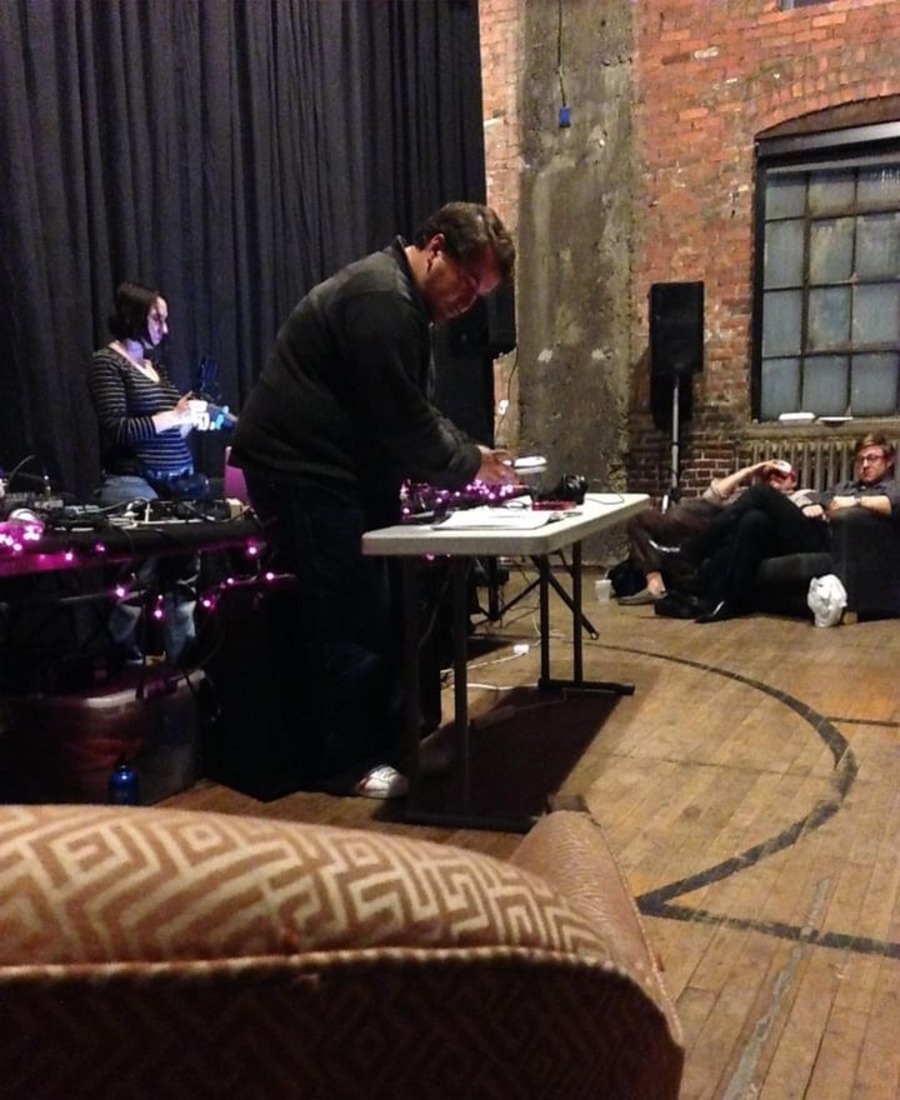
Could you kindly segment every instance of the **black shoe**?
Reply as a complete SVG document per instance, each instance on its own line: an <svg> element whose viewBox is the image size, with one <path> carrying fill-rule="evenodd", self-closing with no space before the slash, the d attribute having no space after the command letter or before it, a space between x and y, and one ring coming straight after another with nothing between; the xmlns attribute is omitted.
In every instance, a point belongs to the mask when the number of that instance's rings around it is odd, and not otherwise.
<svg viewBox="0 0 900 1100"><path fill-rule="evenodd" d="M670 592L661 599L655 602L653 609L655 614L660 616L681 619L695 619L700 609L695 597L674 592Z"/></svg>
<svg viewBox="0 0 900 1100"><path fill-rule="evenodd" d="M739 617L741 613L740 610L727 600L720 600L713 608L696 617L695 621L702 624L720 622Z"/></svg>

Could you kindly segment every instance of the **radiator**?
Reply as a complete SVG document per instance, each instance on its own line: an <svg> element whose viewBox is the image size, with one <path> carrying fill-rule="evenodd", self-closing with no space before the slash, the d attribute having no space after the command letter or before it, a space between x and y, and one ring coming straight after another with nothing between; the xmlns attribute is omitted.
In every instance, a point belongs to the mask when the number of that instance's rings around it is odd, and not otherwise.
<svg viewBox="0 0 900 1100"><path fill-rule="evenodd" d="M770 458L786 458L797 472L797 485L802 489L822 490L853 477L853 451L857 440L848 436L840 439L786 439L782 434L763 439L748 439L744 445L745 453L741 460L748 465Z"/></svg>

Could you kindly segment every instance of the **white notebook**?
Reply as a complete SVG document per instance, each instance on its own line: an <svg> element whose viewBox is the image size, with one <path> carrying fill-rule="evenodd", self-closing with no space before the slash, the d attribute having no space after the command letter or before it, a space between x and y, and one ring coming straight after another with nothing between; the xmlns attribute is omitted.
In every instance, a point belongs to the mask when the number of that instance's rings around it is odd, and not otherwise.
<svg viewBox="0 0 900 1100"><path fill-rule="evenodd" d="M433 525L436 529L461 530L493 529L498 530L528 530L540 528L558 517L562 514L551 511L537 511L527 508L516 509L486 506L479 506L449 513L444 519Z"/></svg>

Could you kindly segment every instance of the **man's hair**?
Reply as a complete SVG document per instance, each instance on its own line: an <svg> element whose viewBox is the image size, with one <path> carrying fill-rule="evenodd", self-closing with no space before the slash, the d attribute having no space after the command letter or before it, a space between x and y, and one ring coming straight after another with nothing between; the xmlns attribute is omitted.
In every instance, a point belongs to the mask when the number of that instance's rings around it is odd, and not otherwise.
<svg viewBox="0 0 900 1100"><path fill-rule="evenodd" d="M895 457L895 446L883 432L870 432L858 440L855 445L854 452L854 459L856 460L865 448L875 446L881 448L888 465L893 468Z"/></svg>
<svg viewBox="0 0 900 1100"><path fill-rule="evenodd" d="M426 221L414 234L413 243L421 249L437 234L443 235L447 254L454 259L462 261L479 256L486 247L490 247L496 257L501 276L505 280L511 277L514 270L516 249L511 235L493 209L485 205L466 202L451 202L432 213Z"/></svg>
<svg viewBox="0 0 900 1100"><path fill-rule="evenodd" d="M152 306L162 295L159 290L134 281L125 281L120 284L115 293L113 310L108 320L108 329L115 339L143 340L148 334L148 315Z"/></svg>

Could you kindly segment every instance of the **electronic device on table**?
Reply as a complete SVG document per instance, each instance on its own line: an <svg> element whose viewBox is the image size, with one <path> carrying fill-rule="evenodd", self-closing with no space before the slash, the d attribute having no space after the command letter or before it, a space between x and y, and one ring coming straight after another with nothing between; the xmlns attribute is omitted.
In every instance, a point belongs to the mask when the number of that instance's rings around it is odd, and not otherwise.
<svg viewBox="0 0 900 1100"><path fill-rule="evenodd" d="M230 412L228 405L222 403L219 379L219 368L217 360L203 355L199 364L193 392L197 398L207 403L206 411L209 417L209 430L232 429L237 423L237 416Z"/></svg>

